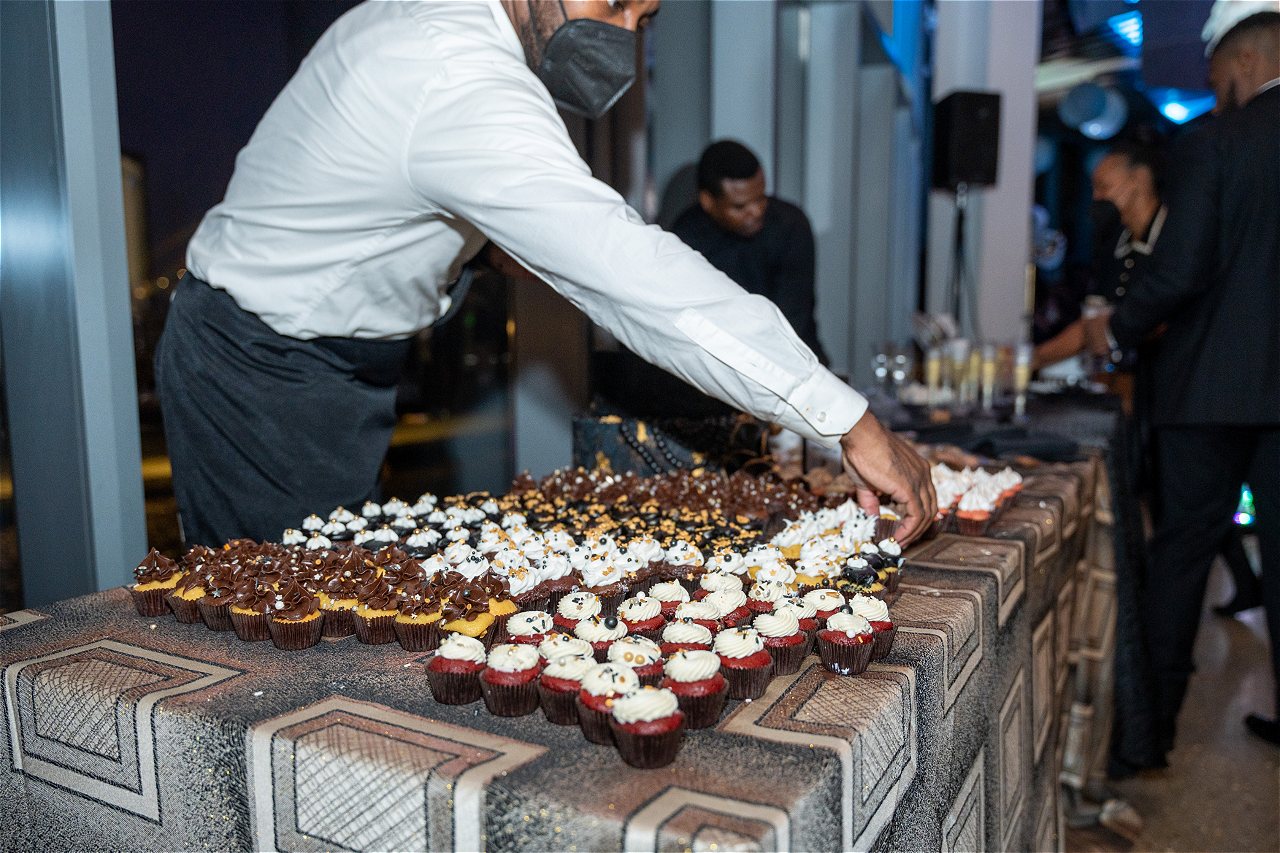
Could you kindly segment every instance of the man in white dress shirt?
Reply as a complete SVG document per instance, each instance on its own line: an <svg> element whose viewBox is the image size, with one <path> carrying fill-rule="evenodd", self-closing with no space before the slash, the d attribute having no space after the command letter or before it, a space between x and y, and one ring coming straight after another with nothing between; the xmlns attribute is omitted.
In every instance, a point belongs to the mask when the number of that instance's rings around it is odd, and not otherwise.
<svg viewBox="0 0 1280 853"><path fill-rule="evenodd" d="M841 444L847 465L863 483L860 501L874 507L878 493L906 506L898 538L913 539L936 511L926 463L866 411L866 400L822 367L769 300L748 294L675 237L642 221L614 190L594 178L575 150L555 105L596 118L614 104L634 79L635 32L658 12L659 0L492 1L488 2L369 2L348 12L325 33L267 112L238 160L224 200L208 212L188 247L189 273L177 290L157 356L157 374L178 505L187 542L215 545L230 537L274 538L306 514L371 496L394 423L394 386L410 337L450 308L449 285L490 240L497 256L553 287L638 354L731 405L830 445Z"/></svg>

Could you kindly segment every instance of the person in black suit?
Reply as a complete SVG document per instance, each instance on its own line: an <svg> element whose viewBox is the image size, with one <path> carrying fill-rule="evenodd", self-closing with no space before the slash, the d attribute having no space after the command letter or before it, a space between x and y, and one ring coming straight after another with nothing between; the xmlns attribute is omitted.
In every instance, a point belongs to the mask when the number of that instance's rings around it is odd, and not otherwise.
<svg viewBox="0 0 1280 853"><path fill-rule="evenodd" d="M1094 352L1105 354L1133 348L1163 328L1154 348L1152 400L1161 511L1152 542L1144 621L1156 686L1161 740L1166 751L1172 748L1177 715L1185 695L1209 570L1246 480L1254 491L1261 556L1263 593L1280 704L1280 132L1280 12L1265 12L1242 19L1211 45L1210 82L1217 96L1219 114L1204 126L1181 138L1173 155L1164 232L1147 273L1110 317L1090 322L1085 331ZM1252 732L1280 745L1280 722L1251 714L1245 721Z"/></svg>

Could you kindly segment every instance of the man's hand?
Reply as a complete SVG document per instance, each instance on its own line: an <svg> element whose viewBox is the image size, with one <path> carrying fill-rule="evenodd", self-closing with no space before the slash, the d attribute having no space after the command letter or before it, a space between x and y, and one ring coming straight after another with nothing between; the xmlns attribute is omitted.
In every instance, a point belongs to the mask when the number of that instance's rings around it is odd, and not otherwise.
<svg viewBox="0 0 1280 853"><path fill-rule="evenodd" d="M1084 316L1082 320L1084 325L1085 345L1089 352L1096 356L1108 357L1111 353L1111 347L1107 332L1111 315L1111 310L1102 310L1094 314Z"/></svg>
<svg viewBox="0 0 1280 853"><path fill-rule="evenodd" d="M894 532L895 539L905 545L923 533L936 516L937 504L928 463L918 455L910 444L884 428L869 410L841 440L844 465L856 483L856 498L860 506L875 518L879 516L880 494L905 507L904 515Z"/></svg>

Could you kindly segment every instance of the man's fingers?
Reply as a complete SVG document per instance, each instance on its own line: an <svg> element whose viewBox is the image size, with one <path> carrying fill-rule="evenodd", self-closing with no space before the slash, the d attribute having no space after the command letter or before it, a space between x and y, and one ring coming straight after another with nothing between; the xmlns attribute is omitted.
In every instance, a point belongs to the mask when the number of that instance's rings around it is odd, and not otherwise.
<svg viewBox="0 0 1280 853"><path fill-rule="evenodd" d="M864 483L859 482L855 488L855 495L858 505L873 518L878 518L880 513L880 506L879 495Z"/></svg>
<svg viewBox="0 0 1280 853"><path fill-rule="evenodd" d="M913 495L907 503L904 515L895 529L895 537L903 546L914 540L923 530L927 518L918 496Z"/></svg>

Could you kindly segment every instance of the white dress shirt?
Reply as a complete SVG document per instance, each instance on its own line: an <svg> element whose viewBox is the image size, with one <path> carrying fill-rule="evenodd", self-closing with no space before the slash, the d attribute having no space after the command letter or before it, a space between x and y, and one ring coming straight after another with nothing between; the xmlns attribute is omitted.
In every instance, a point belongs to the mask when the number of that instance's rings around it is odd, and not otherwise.
<svg viewBox="0 0 1280 853"><path fill-rule="evenodd" d="M674 236L643 221L612 188L590 176L544 86L529 69L515 30L498 2L388 2L362 4L345 15L324 34L264 116L237 162L224 200L208 212L188 247L190 270L284 335L302 339L329 336L380 339L404 338L431 324L449 308L446 286L489 238L644 358L732 405L830 446L864 414L867 401L820 365L770 300L747 293Z"/></svg>

